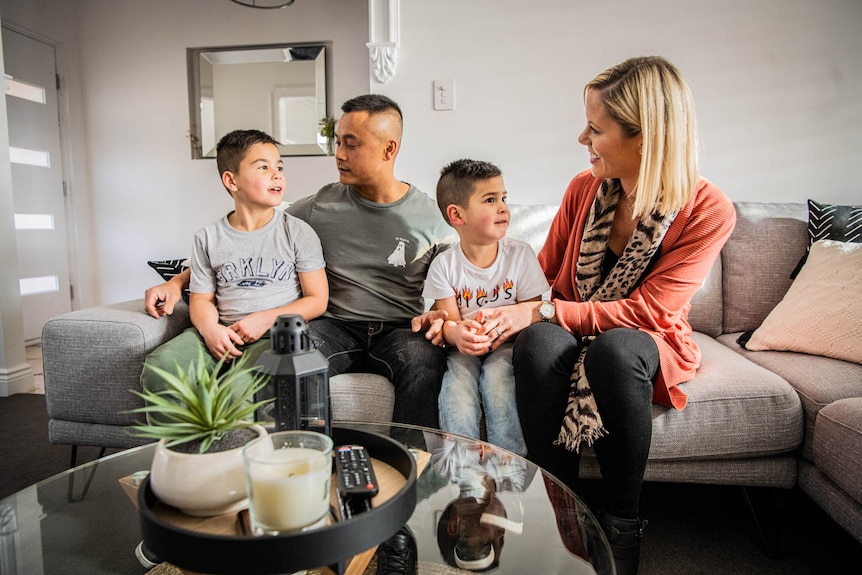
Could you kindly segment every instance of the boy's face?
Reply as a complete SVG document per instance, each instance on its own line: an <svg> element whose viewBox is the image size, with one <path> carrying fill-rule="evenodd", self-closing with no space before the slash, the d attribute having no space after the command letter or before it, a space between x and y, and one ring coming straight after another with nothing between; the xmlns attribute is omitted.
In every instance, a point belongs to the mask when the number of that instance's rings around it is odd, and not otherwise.
<svg viewBox="0 0 862 575"><path fill-rule="evenodd" d="M249 148L240 164L238 172L234 173L227 171L223 173L223 183L231 192L235 202L250 206L267 207L277 207L282 201L285 185L285 179L283 173L283 164L278 149L275 145L267 143L256 143Z"/></svg>
<svg viewBox="0 0 862 575"><path fill-rule="evenodd" d="M507 194L502 177L498 176L476 182L473 193L470 198L467 206L460 209L463 225L457 228L460 234L474 240L498 240L504 237L508 229L510 214L507 202Z"/></svg>

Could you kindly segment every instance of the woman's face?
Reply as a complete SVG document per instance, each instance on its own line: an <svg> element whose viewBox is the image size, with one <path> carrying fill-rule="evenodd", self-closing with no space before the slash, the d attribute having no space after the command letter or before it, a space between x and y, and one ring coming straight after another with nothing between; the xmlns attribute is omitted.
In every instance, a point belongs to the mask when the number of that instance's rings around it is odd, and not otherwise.
<svg viewBox="0 0 862 575"><path fill-rule="evenodd" d="M637 181L641 158L640 148L642 140L641 134L628 138L623 132L621 125L610 117L602 100L600 92L596 90L588 90L586 100L586 113L587 125L579 137L579 142L587 147L590 155L591 170L594 177L601 179L620 179L624 190L629 194L633 189Z"/></svg>

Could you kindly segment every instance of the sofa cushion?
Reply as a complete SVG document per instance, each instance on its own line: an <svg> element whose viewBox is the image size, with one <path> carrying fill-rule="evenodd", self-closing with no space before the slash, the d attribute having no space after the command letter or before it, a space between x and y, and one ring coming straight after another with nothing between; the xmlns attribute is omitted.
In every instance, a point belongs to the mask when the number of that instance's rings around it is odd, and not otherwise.
<svg viewBox="0 0 862 575"><path fill-rule="evenodd" d="M819 240L812 245L807 261L783 298L756 330L740 339L740 343L750 351L774 350L795 351L850 361L862 364L862 299L858 296L862 281L862 244L824 240Z"/></svg>
<svg viewBox="0 0 862 575"><path fill-rule="evenodd" d="M148 261L147 264L156 271L163 280L167 281L174 277L189 267L188 259L171 259L169 260L158 260ZM185 302L189 304L190 293L188 287L182 290L182 297Z"/></svg>
<svg viewBox="0 0 862 575"><path fill-rule="evenodd" d="M371 422L391 422L394 406L394 387L388 379L379 375L367 373L350 373L336 375L330 378L330 391L332 415L332 420Z"/></svg>
<svg viewBox="0 0 862 575"><path fill-rule="evenodd" d="M790 275L807 248L807 211L804 204L784 204L735 202L737 220L735 229L722 251L722 277L723 285L724 333L751 331L757 328L784 295L791 283Z"/></svg>
<svg viewBox="0 0 862 575"><path fill-rule="evenodd" d="M696 332L693 337L703 353L702 363L694 379L679 386L688 396L687 408L678 410L657 405L652 405L654 434L650 452L650 459L692 459L752 457L783 453L797 448L801 444L803 433L803 419L801 403L793 388L781 377L745 359L709 337Z"/></svg>
<svg viewBox="0 0 862 575"><path fill-rule="evenodd" d="M537 255L544 244L552 221L558 210L559 205L528 205L510 204L510 225L506 236L528 243Z"/></svg>
<svg viewBox="0 0 862 575"><path fill-rule="evenodd" d="M814 462L818 469L857 501L862 503L862 482L859 471L862 467L862 396L835 401L824 407L818 412L813 444Z"/></svg>
<svg viewBox="0 0 862 575"><path fill-rule="evenodd" d="M722 267L720 256L713 265L703 283L701 288L696 292L691 301L691 308L689 314L689 322L693 330L715 337L722 333L723 309L722 286Z"/></svg>
<svg viewBox="0 0 862 575"><path fill-rule="evenodd" d="M809 246L815 242L823 239L827 239L844 242L862 242L862 207L856 206L825 204L809 199L807 203L808 207L808 226ZM791 276L795 278L806 261L808 252L806 251Z"/></svg>
<svg viewBox="0 0 862 575"><path fill-rule="evenodd" d="M805 438L802 450L802 456L812 460L812 443L817 414L821 408L837 400L853 397L862 397L862 365L830 358L794 352L774 351L751 352L740 347L736 342L740 334L724 334L718 338L719 342L755 363L785 379L795 390L803 404L805 421Z"/></svg>

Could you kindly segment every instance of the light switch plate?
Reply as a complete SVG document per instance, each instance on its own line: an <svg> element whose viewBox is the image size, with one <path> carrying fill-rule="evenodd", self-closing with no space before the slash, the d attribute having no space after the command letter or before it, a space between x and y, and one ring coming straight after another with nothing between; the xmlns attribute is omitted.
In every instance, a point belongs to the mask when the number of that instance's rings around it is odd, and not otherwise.
<svg viewBox="0 0 862 575"><path fill-rule="evenodd" d="M439 111L444 110L454 110L455 106L455 92L454 79L444 79L440 80L435 80L433 85L434 109Z"/></svg>

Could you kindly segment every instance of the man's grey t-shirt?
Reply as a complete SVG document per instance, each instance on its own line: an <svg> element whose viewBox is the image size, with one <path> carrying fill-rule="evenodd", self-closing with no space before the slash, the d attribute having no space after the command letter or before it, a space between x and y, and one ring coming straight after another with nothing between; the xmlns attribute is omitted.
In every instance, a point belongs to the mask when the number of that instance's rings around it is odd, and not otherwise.
<svg viewBox="0 0 862 575"><path fill-rule="evenodd" d="M226 216L204 227L195 234L191 265L190 291L194 293L215 293L220 323L229 326L252 312L274 309L288 304L302 297L302 293L298 273L315 271L325 266L319 238L307 223L276 209L273 218L263 227L251 232L238 231L229 224Z"/></svg>
<svg viewBox="0 0 862 575"><path fill-rule="evenodd" d="M337 182L323 187L315 194L297 201L288 208L289 213L307 222L320 238L326 263L330 294L327 316L350 321L407 321L424 311L424 300L421 295L426 274L431 261L438 253L448 248L457 238L440 213L435 201L411 185L404 197L390 204L381 204L367 200L351 187Z"/></svg>

